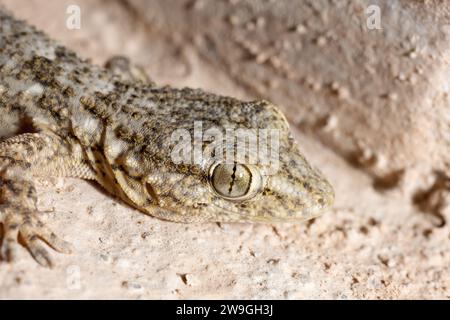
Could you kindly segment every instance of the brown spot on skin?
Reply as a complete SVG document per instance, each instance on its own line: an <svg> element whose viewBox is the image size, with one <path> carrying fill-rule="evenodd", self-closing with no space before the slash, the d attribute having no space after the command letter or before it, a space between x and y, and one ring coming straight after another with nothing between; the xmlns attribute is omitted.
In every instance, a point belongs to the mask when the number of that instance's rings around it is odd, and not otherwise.
<svg viewBox="0 0 450 320"><path fill-rule="evenodd" d="M65 90L64 88L63 94L67 97L73 97L75 96L75 92L73 88L73 87L68 86L68 88L67 86Z"/></svg>
<svg viewBox="0 0 450 320"><path fill-rule="evenodd" d="M47 58L42 56L34 56L23 64L24 68L21 72L30 72L34 75L34 79L43 84L44 85L60 89L61 87L60 83L57 81L56 77L61 74L62 70L60 66L57 65Z"/></svg>
<svg viewBox="0 0 450 320"><path fill-rule="evenodd" d="M33 186L29 186L28 190L27 195L29 198L35 198L36 192L35 188Z"/></svg>
<svg viewBox="0 0 450 320"><path fill-rule="evenodd" d="M6 182L5 184L9 191L16 195L19 195L21 193L22 189L16 185L15 185L14 181L10 180L5 180Z"/></svg>

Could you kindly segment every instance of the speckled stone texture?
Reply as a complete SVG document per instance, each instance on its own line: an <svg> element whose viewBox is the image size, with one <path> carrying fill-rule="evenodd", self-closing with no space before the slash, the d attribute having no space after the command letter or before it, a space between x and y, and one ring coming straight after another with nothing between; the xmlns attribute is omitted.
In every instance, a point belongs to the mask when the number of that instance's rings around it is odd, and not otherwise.
<svg viewBox="0 0 450 320"><path fill-rule="evenodd" d="M265 98L283 106L297 138L311 163L321 169L336 189L336 206L324 216L305 224L216 224L186 225L160 221L129 208L101 191L96 185L74 179L51 179L40 181L38 208L52 211L42 218L59 234L76 246L76 252L68 256L54 253L55 269L49 270L39 267L24 249L16 265L0 264L0 298L296 298L383 298L450 298L450 188L449 171L450 5L444 1L369 1L359 0L337 1L212 1L23 1L1 0L3 4L17 15L44 30L59 41L99 64L114 54L124 54L145 67L156 82L178 86L193 86L240 98ZM370 2L380 4L382 30L366 30L365 9ZM65 23L67 5L77 3L81 9L83 27L79 30L66 30Z"/></svg>

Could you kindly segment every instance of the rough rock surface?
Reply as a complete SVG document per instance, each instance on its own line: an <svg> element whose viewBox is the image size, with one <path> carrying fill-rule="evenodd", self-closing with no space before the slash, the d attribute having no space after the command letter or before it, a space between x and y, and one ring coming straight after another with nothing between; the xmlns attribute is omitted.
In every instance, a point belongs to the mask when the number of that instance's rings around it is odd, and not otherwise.
<svg viewBox="0 0 450 320"><path fill-rule="evenodd" d="M185 225L160 221L129 208L105 194L96 185L73 179L51 179L41 182L39 208L52 211L44 219L57 232L76 246L76 252L69 256L54 254L56 268L49 270L38 267L25 250L15 265L0 263L0 298L442 298L450 298L450 191L449 169L450 7L446 1L309 1L295 2L287 1L86 1L24 1L2 0L3 4L17 15L44 30L59 41L99 64L113 54L124 54L146 67L153 79L162 84L199 87L241 98L268 98L283 107L309 160L322 169L336 189L336 205L329 213L307 224L219 224ZM372 3L380 4L382 30L366 30L365 8ZM69 4L79 4L82 16L81 30L68 30L66 9Z"/></svg>

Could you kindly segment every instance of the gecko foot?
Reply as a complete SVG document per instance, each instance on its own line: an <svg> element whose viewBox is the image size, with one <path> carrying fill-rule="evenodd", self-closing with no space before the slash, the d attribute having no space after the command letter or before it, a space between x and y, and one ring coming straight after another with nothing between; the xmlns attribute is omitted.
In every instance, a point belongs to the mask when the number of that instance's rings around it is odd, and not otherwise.
<svg viewBox="0 0 450 320"><path fill-rule="evenodd" d="M43 241L57 251L63 253L71 253L72 249L72 245L56 236L38 217L39 213L35 206L34 188L29 187L23 182L19 185L10 180L4 180L2 185L8 185L10 189L18 191L19 187L23 190L26 186L29 191L26 198L22 198L22 202L14 201L12 197L3 198L0 207L0 221L3 225L3 239L0 249L0 254L3 259L11 262L16 259L19 246L19 242L27 248L35 260L41 265L45 267L52 267L52 262L50 256L42 241Z"/></svg>
<svg viewBox="0 0 450 320"><path fill-rule="evenodd" d="M52 261L48 252L42 242L43 241L57 251L63 253L72 253L72 245L61 239L47 227L34 215L38 214L31 212L23 208L7 208L6 210L4 205L2 209L3 221L3 240L0 250L0 254L3 259L11 262L15 260L17 256L17 252L20 242L27 248L35 260L41 265L45 267L52 267Z"/></svg>

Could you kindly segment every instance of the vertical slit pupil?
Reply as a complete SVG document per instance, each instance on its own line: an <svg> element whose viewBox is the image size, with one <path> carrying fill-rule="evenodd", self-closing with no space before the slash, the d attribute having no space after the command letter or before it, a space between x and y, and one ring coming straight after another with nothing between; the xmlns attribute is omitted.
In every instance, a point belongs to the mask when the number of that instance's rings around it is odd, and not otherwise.
<svg viewBox="0 0 450 320"><path fill-rule="evenodd" d="M231 176L231 180L229 190L228 189L229 193L230 194L231 194L235 179L236 179L236 175L237 165L235 161L233 167L233 172Z"/></svg>

